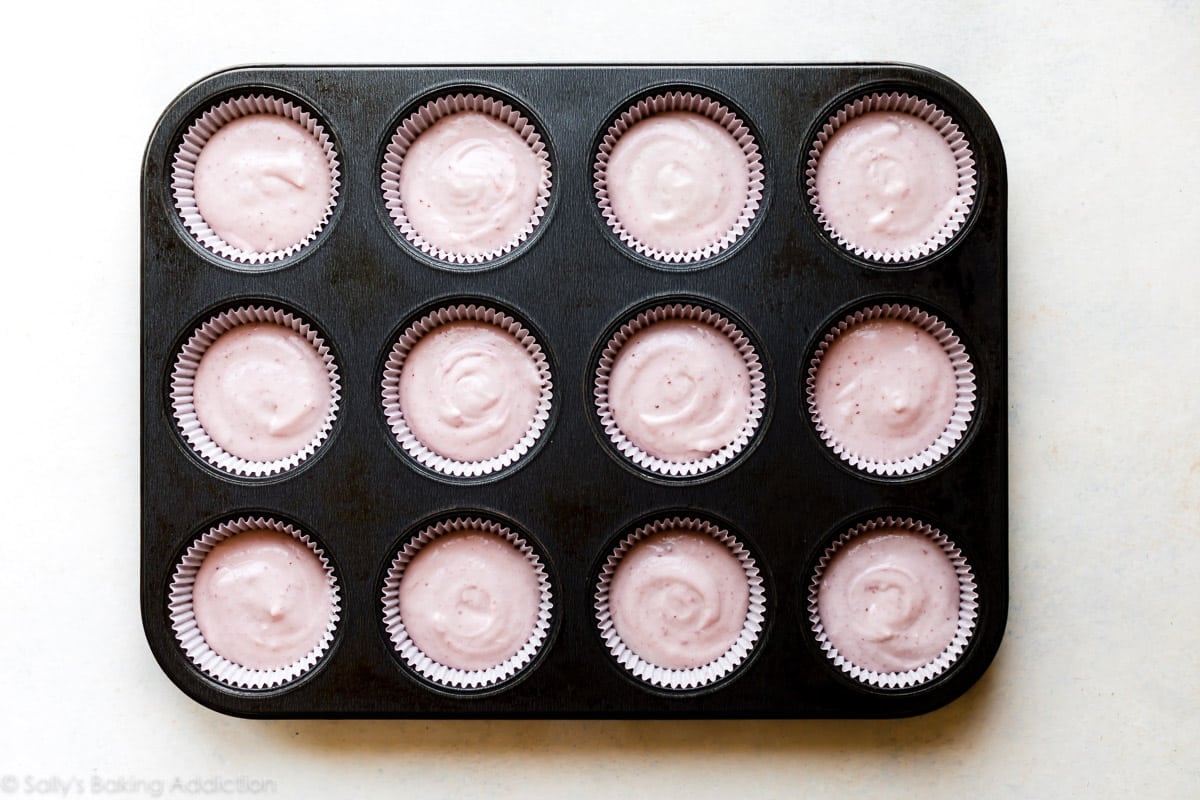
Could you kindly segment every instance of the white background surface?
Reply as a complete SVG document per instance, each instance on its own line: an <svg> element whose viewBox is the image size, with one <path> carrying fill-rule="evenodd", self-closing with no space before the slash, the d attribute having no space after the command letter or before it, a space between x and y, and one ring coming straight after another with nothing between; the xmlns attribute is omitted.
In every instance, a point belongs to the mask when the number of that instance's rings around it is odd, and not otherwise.
<svg viewBox="0 0 1200 800"><path fill-rule="evenodd" d="M527 2L516 4L400 3L213 2L27 5L4 21L2 146L4 369L0 613L0 786L23 795L153 796L157 779L170 797L172 781L225 779L204 794L221 797L259 785L275 797L725 797L752 792L763 797L1195 797L1200 780L1200 285L1200 4L1193 2L927 2L892 3ZM924 718L889 722L252 722L223 717L185 698L160 672L143 639L138 610L138 176L143 148L158 115L181 89L212 71L242 63L907 60L940 70L966 86L990 113L1006 146L1010 187L1011 603L1007 637L989 674L961 700Z"/></svg>

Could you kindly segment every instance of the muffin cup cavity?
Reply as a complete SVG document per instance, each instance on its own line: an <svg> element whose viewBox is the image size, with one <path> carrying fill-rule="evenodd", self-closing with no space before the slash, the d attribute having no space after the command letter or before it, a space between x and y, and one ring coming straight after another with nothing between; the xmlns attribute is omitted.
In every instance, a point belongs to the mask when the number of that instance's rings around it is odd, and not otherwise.
<svg viewBox="0 0 1200 800"><path fill-rule="evenodd" d="M171 164L171 192L174 205L184 226L199 245L221 258L237 264L255 266L270 264L293 255L310 245L327 226L338 202L340 188L341 164L332 138L322 123L310 112L295 102L269 94L241 95L212 106L192 123L183 136ZM227 242L209 226L197 206L194 190L194 180L197 161L203 148L222 127L238 119L255 114L271 114L294 122L310 134L324 153L330 174L330 193L324 213L320 220L303 239L284 248L263 252L246 250Z"/></svg>
<svg viewBox="0 0 1200 800"><path fill-rule="evenodd" d="M726 250L748 231L763 202L765 174L760 147L748 125L729 107L705 95L689 91L676 91L646 97L630 107L613 121L602 138L593 164L594 192L601 213L609 229L626 246L644 257L668 265L693 264L710 258ZM666 112L691 112L710 120L726 130L743 153L749 173L748 191L740 214L730 229L710 243L702 247L685 251L659 249L642 242L629 231L613 209L610 193L608 169L610 159L619 139L638 123Z"/></svg>
<svg viewBox="0 0 1200 800"><path fill-rule="evenodd" d="M425 103L400 123L393 133L387 145L381 169L381 188L386 209L394 225L408 243L431 258L457 266L474 266L483 265L511 252L528 239L544 218L549 204L553 184L552 167L549 150L543 136L531 120L507 102L486 94L467 92L446 95ZM400 189L400 177L407 154L418 137L443 119L462 112L473 112L486 115L511 128L527 144L541 168L542 174L537 190L535 205L529 218L502 246L480 253L460 253L444 249L428 241L414 227L405 210Z"/></svg>
<svg viewBox="0 0 1200 800"><path fill-rule="evenodd" d="M396 653L407 667L425 680L451 690L481 690L499 686L526 668L546 645L549 639L554 608L554 597L547 568L536 551L518 532L499 522L478 517L456 517L429 525L404 544L394 557L385 576L382 595L382 618L387 636ZM419 649L408 633L400 611L400 586L408 565L421 549L440 537L460 531L477 531L496 536L511 544L525 559L533 570L538 582L540 595L537 618L529 638L516 653L490 669L468 670L451 667L434 660Z"/></svg>
<svg viewBox="0 0 1200 800"><path fill-rule="evenodd" d="M676 516L657 520L643 525L621 539L602 565L595 589L594 602L595 619L604 645L616 662L634 678L656 688L680 691L700 689L727 678L744 664L760 640L764 628L767 603L763 577L753 556L733 534L712 522L697 518ZM736 640L723 655L702 666L686 669L673 669L652 664L634 653L617 632L610 607L610 592L612 580L620 562L636 544L653 535L670 531L684 531L708 536L725 546L738 561L745 574L749 589L749 603L745 621Z"/></svg>
<svg viewBox="0 0 1200 800"><path fill-rule="evenodd" d="M766 379L760 358L750 338L733 322L719 312L689 303L675 303L655 307L641 312L621 325L602 350L594 375L593 394L595 412L605 436L618 453L641 469L660 476L675 478L697 477L709 473L733 460L746 449L760 428L766 404ZM748 374L750 391L746 419L733 440L704 458L683 462L666 460L648 453L628 438L618 426L609 397L610 377L619 352L636 334L658 323L671 320L692 321L708 326L730 340L742 358Z"/></svg>
<svg viewBox="0 0 1200 800"><path fill-rule="evenodd" d="M833 667L860 684L873 688L891 690L917 687L930 682L950 669L964 653L975 630L979 609L979 599L974 573L959 548L942 532L928 524L911 518L886 516L860 523L839 535L826 549L816 564L809 586L807 611L811 632L817 645ZM858 536L887 529L897 529L925 536L946 555L953 567L959 583L959 604L957 625L953 638L942 653L925 665L903 672L879 672L856 665L839 652L829 639L821 619L818 598L823 576L835 554Z"/></svg>
<svg viewBox="0 0 1200 800"><path fill-rule="evenodd" d="M171 625L179 645L195 667L221 684L240 689L262 690L283 687L309 672L327 653L333 641L342 610L339 584L332 565L322 549L309 535L288 523L268 517L237 517L215 525L194 541L176 566L168 594L168 609ZM198 627L193 610L193 589L197 574L205 558L216 545L240 533L254 530L267 530L291 536L308 548L319 560L328 579L331 596L330 617L319 642L301 659L282 668L265 670L249 668L232 662L212 649Z"/></svg>
<svg viewBox="0 0 1200 800"><path fill-rule="evenodd" d="M970 424L976 408L977 390L974 367L965 347L951 328L936 316L906 304L883 304L865 308L848 315L826 332L812 353L807 372L805 389L808 412L817 434L825 445L845 463L868 474L881 477L897 477L919 473L938 463L958 446ZM827 421L823 420L816 398L817 375L826 354L838 337L862 323L873 320L896 320L910 323L933 337L944 350L953 371L955 390L953 410L944 430L928 447L912 456L892 461L879 461L852 451L836 438Z"/></svg>
<svg viewBox="0 0 1200 800"><path fill-rule="evenodd" d="M956 122L940 108L927 100L910 94L893 91L889 93L874 93L849 102L827 119L810 145L804 171L804 187L817 222L834 242L856 256L883 266L901 266L933 254L951 241L963 227L973 207L977 190L977 177L974 154L970 143ZM817 176L822 155L836 132L850 121L869 113L890 111L909 115L928 123L945 141L955 161L957 172L957 206L939 230L920 244L891 251L874 249L850 240L828 220L817 187Z"/></svg>
<svg viewBox="0 0 1200 800"><path fill-rule="evenodd" d="M536 337L519 321L506 313L486 306L473 304L458 304L444 307L425 315L407 327L393 344L385 363L382 381L382 405L387 424L400 447L412 458L428 469L455 478L474 478L496 473L513 465L531 451L547 427L553 401L553 382L548 357ZM457 322L477 322L491 325L513 337L524 349L533 362L540 380L540 394L535 412L525 432L517 442L498 456L478 461L460 461L437 453L418 439L405 417L400 401L400 382L408 356L422 338L442 326Z"/></svg>
<svg viewBox="0 0 1200 800"><path fill-rule="evenodd" d="M177 355L170 380L170 399L177 430L194 452L215 468L233 475L258 478L286 472L296 467L313 455L329 436L339 411L341 388L339 372L331 349L316 329L296 314L266 305L240 307L217 314L195 330ZM197 415L193 393L196 374L203 356L221 335L240 326L254 323L270 323L295 331L309 343L324 363L328 376L330 393L328 410L319 431L302 449L288 456L270 461L251 461L228 452L214 441L202 425Z"/></svg>

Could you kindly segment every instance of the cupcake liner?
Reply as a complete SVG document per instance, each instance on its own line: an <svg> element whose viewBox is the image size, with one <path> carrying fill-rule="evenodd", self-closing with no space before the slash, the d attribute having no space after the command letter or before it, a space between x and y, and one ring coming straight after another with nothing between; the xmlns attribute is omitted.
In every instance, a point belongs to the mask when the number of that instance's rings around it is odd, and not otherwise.
<svg viewBox="0 0 1200 800"><path fill-rule="evenodd" d="M207 675L228 686L247 689L266 689L286 685L311 670L330 648L341 613L341 598L339 585L331 564L323 551L308 535L289 524L267 517L242 517L215 525L194 541L176 567L168 593L168 606L172 628L178 642L194 665ZM206 556L218 543L237 534L252 530L270 530L294 537L310 549L320 560L328 577L331 595L331 614L325 631L319 643L301 659L283 668L267 670L247 668L228 660L211 649L196 623L193 611L193 589L197 573Z"/></svg>
<svg viewBox="0 0 1200 800"><path fill-rule="evenodd" d="M522 324L509 315L486 306L461 304L442 308L426 315L408 327L393 346L384 368L382 383L383 408L388 425L400 446L415 460L434 471L453 477L477 477L490 474L511 466L531 450L546 428L553 400L553 384L548 360L539 342ZM536 411L528 429L519 441L499 456L487 460L467 462L455 460L438 454L419 441L409 426L400 407L399 384L407 356L421 338L442 325L461 321L483 322L494 326L512 335L534 360L541 382L541 393Z"/></svg>
<svg viewBox="0 0 1200 800"><path fill-rule="evenodd" d="M540 557L521 535L504 525L487 519L458 517L430 525L402 547L393 560L385 578L382 596L383 620L388 636L396 651L408 667L429 681L454 689L479 689L494 686L511 678L528 665L545 645L549 637L554 601L550 579ZM480 531L501 537L515 547L533 567L538 578L540 591L538 617L530 637L518 652L497 666L483 670L466 670L450 667L435 661L420 650L409 636L399 610L399 589L407 566L422 548L439 537L450 533L469 530Z"/></svg>
<svg viewBox="0 0 1200 800"><path fill-rule="evenodd" d="M890 477L915 473L931 467L952 451L960 441L971 421L975 409L976 391L974 368L965 348L953 330L935 316L909 305L887 304L865 308L847 316L827 332L812 355L806 381L806 399L810 415L819 436L843 461L869 474ZM856 325L873 319L891 319L909 322L933 336L943 348L951 363L956 381L956 399L950 420L941 435L924 451L902 460L879 462L848 451L832 434L822 420L815 398L817 372L824 355L839 336Z"/></svg>
<svg viewBox="0 0 1200 800"><path fill-rule="evenodd" d="M643 256L668 264L691 263L709 258L725 250L746 232L757 213L762 202L765 177L760 149L749 127L726 106L701 94L679 91L645 98L627 110L613 122L603 137L593 166L595 196L604 219L611 230L623 243ZM648 246L635 238L622 224L611 207L607 177L608 162L619 138L637 123L656 114L673 111L684 111L700 114L726 129L742 149L750 172L747 198L741 214L731 230L715 242L700 249L685 252L665 251Z"/></svg>
<svg viewBox="0 0 1200 800"><path fill-rule="evenodd" d="M594 395L595 406L604 432L620 453L642 469L669 477L690 477L704 474L732 460L745 449L756 433L761 423L766 401L766 381L760 359L749 338L732 322L720 314L696 305L678 303L658 307L642 312L621 326L602 351L595 374ZM664 460L647 453L627 438L618 427L609 402L608 389L612 368L619 351L635 334L657 322L667 320L691 320L710 326L730 339L744 358L750 382L750 404L748 418L735 440L706 458L689 462L676 462Z"/></svg>
<svg viewBox="0 0 1200 800"><path fill-rule="evenodd" d="M970 144L956 123L943 111L928 101L905 93L893 92L887 94L877 93L849 102L827 120L811 145L806 163L805 182L808 196L818 222L838 244L862 258L892 265L906 263L931 254L950 241L962 227L973 205L977 183L974 157ZM955 157L958 174L958 208L936 234L918 246L895 252L883 252L858 245L848 240L828 222L822 209L816 183L818 164L823 150L838 129L854 118L875 111L893 111L907 114L925 121L942 135Z"/></svg>
<svg viewBox="0 0 1200 800"><path fill-rule="evenodd" d="M393 222L407 241L422 252L438 260L459 265L477 265L499 258L517 247L529 237L544 217L552 189L552 174L548 151L541 135L531 121L507 103L485 95L472 93L461 93L442 97L426 103L403 121L395 131L387 147L381 170L381 186L386 207ZM400 174L406 154L417 137L443 118L464 111L478 112L490 116L511 127L528 145L541 164L543 175L532 215L520 231L501 247L482 254L462 254L447 251L428 242L413 228L403 207L399 185Z"/></svg>
<svg viewBox="0 0 1200 800"><path fill-rule="evenodd" d="M176 358L171 378L171 397L173 413L179 431L191 448L203 459L218 469L233 474L251 477L262 477L290 470L311 456L328 437L339 409L340 393L340 377L331 350L317 331L296 315L270 306L247 306L221 312L195 330ZM294 330L309 342L325 362L330 382L330 407L321 430L302 450L287 457L267 462L251 461L229 453L210 438L196 415L193 397L194 378L204 353L224 333L240 325L259 322L277 324Z"/></svg>
<svg viewBox="0 0 1200 800"><path fill-rule="evenodd" d="M861 523L843 533L825 550L816 567L809 587L807 608L812 631L818 645L833 665L854 680L874 688L899 689L921 685L942 674L953 665L965 650L974 631L978 614L977 586L970 566L956 545L937 529L925 523L911 519L888 516ZM902 672L881 673L855 665L842 656L827 638L819 613L818 594L824 572L836 552L857 536L884 529L900 529L926 536L943 551L953 564L959 581L959 608L957 629L952 640L938 657L924 666Z"/></svg>
<svg viewBox="0 0 1200 800"><path fill-rule="evenodd" d="M620 665L636 678L656 687L675 690L690 690L707 686L729 675L745 662L759 640L764 624L766 609L766 595L763 579L754 558L734 536L724 529L705 520L688 517L673 517L652 522L641 526L621 540L602 566L596 589L594 609L599 630L605 645ZM609 604L611 582L620 561L636 543L654 534L682 530L710 536L726 546L737 559L745 572L749 587L749 604L745 621L737 640L723 655L703 666L686 669L673 669L655 665L641 658L628 647L616 631Z"/></svg>
<svg viewBox="0 0 1200 800"><path fill-rule="evenodd" d="M324 127L316 118L297 104L271 95L260 94L234 98L215 105L195 120L186 132L173 160L171 188L175 206L185 227L202 246L220 257L241 264L262 265L291 256L312 242L328 223L338 200L340 183L340 162L333 141ZM194 172L197 160L204 146L221 127L239 118L253 114L273 114L294 121L311 134L322 147L327 158L331 179L331 189L327 207L319 224L301 241L286 248L267 252L245 251L226 242L214 232L201 215L196 205L193 188Z"/></svg>

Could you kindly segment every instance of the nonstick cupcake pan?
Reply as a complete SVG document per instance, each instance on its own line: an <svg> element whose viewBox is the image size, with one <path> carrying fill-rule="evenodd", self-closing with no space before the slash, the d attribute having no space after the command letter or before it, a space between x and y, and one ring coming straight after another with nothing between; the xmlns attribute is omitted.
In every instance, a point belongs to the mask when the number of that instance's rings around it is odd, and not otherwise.
<svg viewBox="0 0 1200 800"><path fill-rule="evenodd" d="M219 712L246 717L541 718L716 718L897 717L923 713L956 699L980 678L1000 646L1008 606L1006 171L1000 140L984 109L955 81L917 65L867 64L249 67L219 72L187 88L167 107L147 143L141 185L141 611L148 643L165 673L190 697ZM439 309L461 306L491 309L520 324L538 341L552 377L552 400L540 434L503 467L487 471L436 470L400 444L384 409L383 376L395 344L410 326ZM476 518L511 530L541 562L550 586L549 610L537 650L510 676L478 686L441 684L400 656L385 622L384 588L397 555L432 525ZM825 336L850 315L877 306L909 306L936 317L956 335L970 359L975 395L965 427L945 452L908 471L861 469L824 442L808 403L809 368ZM611 651L597 613L597 590L611 553L641 527L675 517L726 532L751 558L761 584L761 616L747 653L716 677L693 686L638 678ZM745 444L698 470L647 469L613 442L597 406L597 375L605 348L639 314L676 306L705 310L743 334L762 374L760 417ZM872 685L834 663L814 628L809 593L826 550L854 527L889 517L934 528L955 546L971 570L973 622L947 666L904 685ZM457 95L500 100L535 128L550 164L550 190L540 217L519 243L487 259L449 259L413 243L397 225L385 167L397 128L431 101ZM971 149L973 197L957 230L926 252L890 262L851 249L826 228L810 197L810 154L829 120L861 98L906 96L924 101L950 117ZM261 517L302 532L331 565L340 599L332 639L313 662L279 681L229 681L189 656L173 595L187 551L216 526ZM335 417L315 449L277 468L238 471L202 455L179 420L176 362L198 329L225 312L260 307L304 321L333 355L339 383ZM196 121L224 102L259 96L300 109L319 124L336 152L337 194L327 221L304 245L268 259L238 259L196 238L180 212L177 157ZM614 126L643 100L661 96L727 110L754 143L762 184L737 237L693 256L672 259L632 245L611 224L606 193L598 191L598 159Z"/></svg>

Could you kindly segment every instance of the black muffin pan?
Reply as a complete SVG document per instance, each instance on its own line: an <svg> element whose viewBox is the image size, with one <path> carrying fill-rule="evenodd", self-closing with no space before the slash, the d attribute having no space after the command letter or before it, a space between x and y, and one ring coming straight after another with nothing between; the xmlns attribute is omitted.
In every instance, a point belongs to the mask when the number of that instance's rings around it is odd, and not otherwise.
<svg viewBox="0 0 1200 800"><path fill-rule="evenodd" d="M999 647L1007 615L1006 171L1000 140L982 107L958 84L925 68L893 64L818 65L250 67L220 72L186 89L164 112L147 145L141 184L141 609L147 639L163 670L185 693L214 710L246 717L512 717L637 718L898 717L930 711L961 695L981 676ZM680 299L726 311L755 341L767 378L766 411L752 444L728 466L697 478L673 479L643 473L616 454L598 426L592 395L596 354L614 328L642 308ZM501 474L461 481L433 473L404 454L385 424L380 385L385 357L405 324L432 308L461 301L493 305L528 323L551 358L555 401L548 426L534 450ZM432 519L479 514L516 526L544 557L556 601L549 641L534 662L506 683L481 691L461 692L430 685L402 665L383 629L381 593L385 572L402 543ZM646 519L681 514L714 520L738 536L756 557L765 581L768 612L757 647L740 669L713 685L690 691L657 690L627 675L603 646L594 611L597 573L618 539ZM216 523L255 513L292 523L317 540L336 567L343 607L332 647L313 669L286 686L263 690L233 689L203 674L187 657L172 631L167 598L174 569L189 545ZM819 440L805 405L805 380L812 349L832 324L854 310L882 302L909 302L946 320L969 348L979 393L965 439L934 467L908 477L876 478L848 466ZM484 265L457 267L431 259L408 244L387 216L380 177L385 148L398 123L424 101L462 89L504 98L532 120L549 146L554 184L546 216L525 245ZM209 466L186 444L171 415L170 376L177 354L195 327L223 309L264 303L296 312L318 328L335 353L343 385L340 412L328 440L296 469L260 480L229 475ZM671 266L638 255L609 232L596 203L592 171L601 137L612 120L641 98L674 89L699 92L727 104L750 126L759 143L765 174L764 200L750 229L731 248L704 262ZM966 652L943 675L913 689L875 690L845 677L816 646L806 595L815 563L831 541L860 520L889 515L911 516L940 528L964 553L974 572L980 612ZM806 194L804 171L810 144L830 113L860 96L894 90L920 95L946 111L965 133L974 152L978 185L970 216L951 243L914 263L887 267L852 256L818 227ZM318 239L289 258L259 266L233 264L203 249L185 229L173 205L170 165L184 133L197 117L224 99L261 92L292 99L317 116L335 140L343 174L336 210Z"/></svg>

